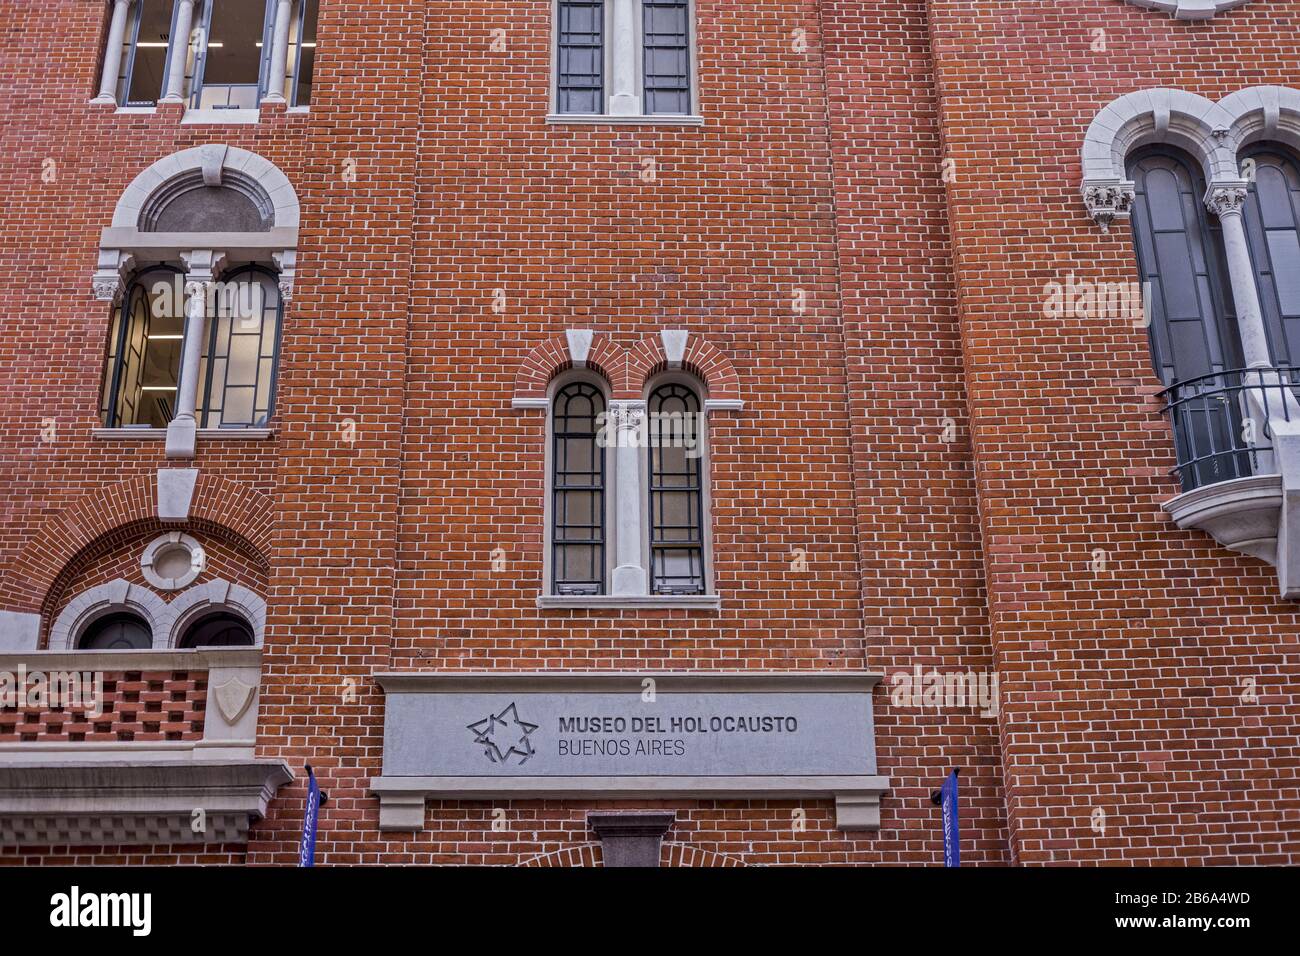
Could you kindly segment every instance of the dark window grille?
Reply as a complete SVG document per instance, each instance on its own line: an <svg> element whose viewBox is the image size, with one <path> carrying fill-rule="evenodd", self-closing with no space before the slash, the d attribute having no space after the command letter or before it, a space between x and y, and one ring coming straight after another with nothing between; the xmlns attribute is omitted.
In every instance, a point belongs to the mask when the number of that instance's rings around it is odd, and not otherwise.
<svg viewBox="0 0 1300 956"><path fill-rule="evenodd" d="M605 0L561 0L557 12L557 112L565 114L599 114L604 112L604 38Z"/></svg>
<svg viewBox="0 0 1300 956"><path fill-rule="evenodd" d="M283 308L276 277L268 271L255 266L231 274L222 280L214 316L209 317L209 330L200 366L199 380L201 389L199 421L201 427L262 427L268 423L273 409Z"/></svg>
<svg viewBox="0 0 1300 956"><path fill-rule="evenodd" d="M647 115L685 115L691 113L689 0L643 0L643 56L644 110Z"/></svg>
<svg viewBox="0 0 1300 956"><path fill-rule="evenodd" d="M598 439L606 407L603 394L594 385L575 383L562 388L554 398L552 427L552 593L559 595L603 595L605 588L605 478L606 474L605 451Z"/></svg>
<svg viewBox="0 0 1300 956"><path fill-rule="evenodd" d="M679 384L667 384L653 390L648 402L650 438L649 465L650 542L652 594L704 594L706 589L703 529L704 453L699 399L694 391Z"/></svg>

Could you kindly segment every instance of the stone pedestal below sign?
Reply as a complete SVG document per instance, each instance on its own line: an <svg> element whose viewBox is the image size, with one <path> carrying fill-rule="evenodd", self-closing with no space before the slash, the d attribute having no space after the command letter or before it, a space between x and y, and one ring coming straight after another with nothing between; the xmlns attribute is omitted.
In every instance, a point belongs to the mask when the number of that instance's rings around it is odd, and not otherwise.
<svg viewBox="0 0 1300 956"><path fill-rule="evenodd" d="M890 781L877 775L871 693L882 675L858 671L823 672L557 673L382 673L375 676L386 695L383 774L370 782L381 803L381 830L414 830L424 826L425 800L620 799L835 799L839 829L870 830L879 828L879 802Z"/></svg>

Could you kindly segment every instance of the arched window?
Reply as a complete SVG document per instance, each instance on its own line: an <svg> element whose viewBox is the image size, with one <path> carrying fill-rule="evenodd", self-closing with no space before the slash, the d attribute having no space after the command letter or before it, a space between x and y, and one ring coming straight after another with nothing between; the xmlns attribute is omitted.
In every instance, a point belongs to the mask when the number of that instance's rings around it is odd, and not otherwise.
<svg viewBox="0 0 1300 956"><path fill-rule="evenodd" d="M219 285L199 370L200 385L198 417L199 427L261 427L267 424L271 415L276 380L278 347L283 310L280 293L273 273L262 268L251 266L228 275Z"/></svg>
<svg viewBox="0 0 1300 956"><path fill-rule="evenodd" d="M179 270L161 266L141 273L128 286L120 304L115 308L109 336L101 411L106 427L166 427L174 412L180 369L184 327L184 299Z"/></svg>
<svg viewBox="0 0 1300 956"><path fill-rule="evenodd" d="M1129 174L1137 187L1131 220L1141 278L1149 292L1151 349L1157 373L1168 386L1212 373L1241 368L1243 363L1217 223L1204 207L1205 183L1200 169L1187 155L1166 146L1136 152L1129 160Z"/></svg>
<svg viewBox="0 0 1300 956"><path fill-rule="evenodd" d="M77 648L85 650L144 650L152 647L152 639L149 626L144 620L135 614L120 612L101 617L95 621L87 628L78 641Z"/></svg>
<svg viewBox="0 0 1300 956"><path fill-rule="evenodd" d="M1242 152L1241 163L1251 184L1244 210L1244 223L1271 355L1275 366L1294 368L1300 364L1300 169L1290 151L1272 145L1261 145Z"/></svg>
<svg viewBox="0 0 1300 956"><path fill-rule="evenodd" d="M551 590L555 595L597 595L605 593L606 561L606 450L599 439L606 409L605 395L598 387L587 382L574 382L558 389L553 400L551 452Z"/></svg>
<svg viewBox="0 0 1300 956"><path fill-rule="evenodd" d="M1162 145L1137 152L1129 159L1129 174L1136 186L1132 213L1133 235L1150 324L1149 333L1153 364L1162 381L1170 387L1168 408L1173 425L1180 479L1185 490L1251 474L1251 461L1238 438L1242 433L1244 412L1240 399L1240 371L1244 365L1219 226L1204 205L1205 183L1197 163L1179 151Z"/></svg>
<svg viewBox="0 0 1300 956"><path fill-rule="evenodd" d="M256 641L251 627L242 617L224 611L204 616L192 624L181 637L178 646L183 649L214 647L232 647L253 646Z"/></svg>
<svg viewBox="0 0 1300 956"><path fill-rule="evenodd" d="M704 523L705 470L703 418L699 398L693 389L677 382L659 385L650 393L647 404L649 418L648 479L650 570L651 592L655 594L706 594Z"/></svg>
<svg viewBox="0 0 1300 956"><path fill-rule="evenodd" d="M230 274L213 285L198 375L196 420L201 428L261 427L267 425L273 410L283 306L275 274L261 267L249 266ZM176 413L176 399L181 376L184 339L184 278L178 269L159 267L140 274L129 284L121 305L115 308L108 343L101 411L106 428L165 428Z"/></svg>

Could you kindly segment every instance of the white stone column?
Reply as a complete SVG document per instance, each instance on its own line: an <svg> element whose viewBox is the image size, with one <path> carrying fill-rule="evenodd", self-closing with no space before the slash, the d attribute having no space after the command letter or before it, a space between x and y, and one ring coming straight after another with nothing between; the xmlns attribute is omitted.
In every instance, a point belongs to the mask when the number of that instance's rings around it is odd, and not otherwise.
<svg viewBox="0 0 1300 956"><path fill-rule="evenodd" d="M292 4L292 0L277 0L276 10L268 70L266 94L263 101L285 102L285 93L288 49Z"/></svg>
<svg viewBox="0 0 1300 956"><path fill-rule="evenodd" d="M117 102L116 90L120 71L125 34L129 12L133 0L113 0L113 9L106 48L104 55L100 89L93 102L98 103L112 104Z"/></svg>
<svg viewBox="0 0 1300 956"><path fill-rule="evenodd" d="M185 73L192 30L195 0L177 0L178 6L175 23L176 29L170 40L170 66L167 79L166 91L162 101L177 102L183 101Z"/></svg>
<svg viewBox="0 0 1300 956"><path fill-rule="evenodd" d="M639 0L613 0L612 50L613 60L609 109L610 115L640 115L642 111L641 100L637 90L637 29L636 18L640 5Z"/></svg>
<svg viewBox="0 0 1300 956"><path fill-rule="evenodd" d="M617 565L614 570L611 593L615 595L646 595L648 591L648 575L643 563L643 547L642 516L644 512L641 490L643 427L645 423L646 406L644 401L613 402L610 407L610 418L614 426L616 499L615 504L615 554Z"/></svg>
<svg viewBox="0 0 1300 956"><path fill-rule="evenodd" d="M1206 205L1220 220L1244 360L1249 368L1270 368L1274 365L1270 352L1244 226L1243 206L1248 194L1248 182L1243 181L1222 181L1211 184L1206 195Z"/></svg>
<svg viewBox="0 0 1300 956"><path fill-rule="evenodd" d="M197 432L196 409L199 371L207 322L209 294L225 257L223 253L206 250L197 250L182 256L186 266L185 287L185 319L183 349L174 417L168 428L166 442L166 455L170 458L191 458L195 456Z"/></svg>

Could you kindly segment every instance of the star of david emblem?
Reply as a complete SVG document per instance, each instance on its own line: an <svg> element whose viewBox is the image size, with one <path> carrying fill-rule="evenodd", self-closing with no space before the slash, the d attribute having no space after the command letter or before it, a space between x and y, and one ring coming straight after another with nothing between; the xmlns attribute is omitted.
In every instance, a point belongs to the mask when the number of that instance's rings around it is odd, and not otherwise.
<svg viewBox="0 0 1300 956"><path fill-rule="evenodd" d="M534 755L535 751L529 738L539 725L523 721L517 713L516 704L512 703L499 713L469 725L467 729L475 734L474 743L483 746L485 755L493 763L507 764L512 754L517 757L520 766Z"/></svg>

